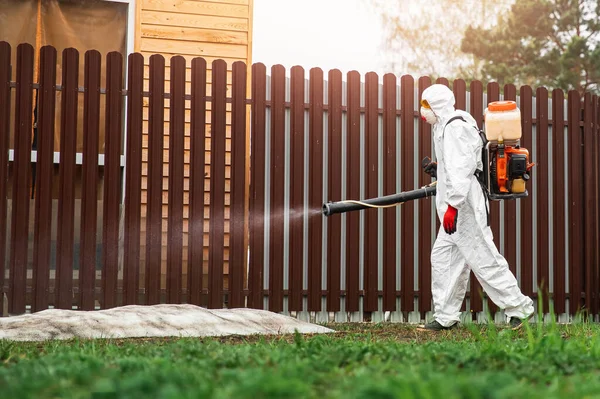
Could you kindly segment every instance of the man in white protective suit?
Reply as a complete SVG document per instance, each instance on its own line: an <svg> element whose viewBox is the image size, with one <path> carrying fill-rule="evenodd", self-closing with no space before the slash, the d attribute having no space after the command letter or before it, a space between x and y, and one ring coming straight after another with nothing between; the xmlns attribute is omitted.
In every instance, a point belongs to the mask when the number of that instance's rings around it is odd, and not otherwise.
<svg viewBox="0 0 600 399"><path fill-rule="evenodd" d="M451 90L444 85L434 84L423 92L420 112L423 120L432 125L432 129L437 163L432 162L424 166L425 171L437 179L436 207L441 226L431 254L432 274L432 293L434 305L434 320L423 327L428 330L437 331L451 329L458 326L460 310L466 292L469 275L472 270L490 299L500 308L504 310L511 328L517 329L534 314L533 300L522 294L515 277L509 269L508 263L495 246L489 222L489 204L476 174L483 172L482 153L483 144L475 120L469 113L454 109L455 98Z"/></svg>

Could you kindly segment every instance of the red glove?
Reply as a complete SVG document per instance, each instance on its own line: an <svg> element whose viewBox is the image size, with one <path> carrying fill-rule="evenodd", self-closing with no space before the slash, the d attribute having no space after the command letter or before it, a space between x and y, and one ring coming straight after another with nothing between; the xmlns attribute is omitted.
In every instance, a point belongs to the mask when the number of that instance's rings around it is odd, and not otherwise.
<svg viewBox="0 0 600 399"><path fill-rule="evenodd" d="M449 205L447 210L444 216L443 222L443 226L446 233L450 235L456 232L457 228L457 224L458 210L450 205Z"/></svg>

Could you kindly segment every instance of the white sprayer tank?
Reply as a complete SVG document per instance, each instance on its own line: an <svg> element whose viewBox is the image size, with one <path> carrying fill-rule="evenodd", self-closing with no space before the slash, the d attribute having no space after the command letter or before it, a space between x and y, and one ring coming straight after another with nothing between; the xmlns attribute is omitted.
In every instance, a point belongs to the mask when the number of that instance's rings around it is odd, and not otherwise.
<svg viewBox="0 0 600 399"><path fill-rule="evenodd" d="M521 114L519 109L514 101L498 101L489 103L485 117L485 132L488 141L511 140L519 140L522 134L521 125Z"/></svg>

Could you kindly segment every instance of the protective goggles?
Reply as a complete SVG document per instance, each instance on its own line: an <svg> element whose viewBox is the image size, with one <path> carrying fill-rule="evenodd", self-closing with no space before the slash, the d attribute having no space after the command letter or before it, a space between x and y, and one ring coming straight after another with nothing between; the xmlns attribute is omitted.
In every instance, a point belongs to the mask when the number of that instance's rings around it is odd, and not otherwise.
<svg viewBox="0 0 600 399"><path fill-rule="evenodd" d="M420 105L425 108L429 109L431 108L428 102L426 101L428 100L423 99L420 101Z"/></svg>

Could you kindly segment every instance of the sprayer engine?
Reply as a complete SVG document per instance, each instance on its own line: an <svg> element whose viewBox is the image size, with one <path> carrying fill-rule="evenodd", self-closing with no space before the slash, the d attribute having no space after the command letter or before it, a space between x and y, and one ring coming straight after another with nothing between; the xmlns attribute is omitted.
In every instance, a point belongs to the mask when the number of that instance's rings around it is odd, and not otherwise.
<svg viewBox="0 0 600 399"><path fill-rule="evenodd" d="M515 102L511 101L490 102L485 117L485 133L483 153L484 172L485 184L490 200L502 200L528 197L526 183L530 178L530 171L534 164L529 162L529 151L520 146L521 130L521 116Z"/></svg>
<svg viewBox="0 0 600 399"><path fill-rule="evenodd" d="M526 148L521 148L518 141L509 144L501 143L488 142L485 149L486 163L489 172L487 177L486 186L491 200L497 200L521 198L527 196L526 182L530 179L530 170L535 165L529 162L529 152Z"/></svg>

